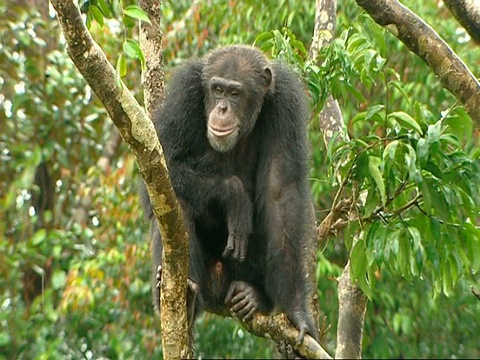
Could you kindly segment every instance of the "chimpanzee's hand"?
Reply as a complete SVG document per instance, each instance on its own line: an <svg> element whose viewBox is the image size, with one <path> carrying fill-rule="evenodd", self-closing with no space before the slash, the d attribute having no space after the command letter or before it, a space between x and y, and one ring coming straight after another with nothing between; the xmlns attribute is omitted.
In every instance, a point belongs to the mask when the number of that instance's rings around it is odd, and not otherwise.
<svg viewBox="0 0 480 360"><path fill-rule="evenodd" d="M256 312L268 312L268 306L265 301L264 296L254 286L242 281L232 281L225 297L225 304L230 305L230 312L235 316L242 319L243 321L247 321L251 320Z"/></svg>
<svg viewBox="0 0 480 360"><path fill-rule="evenodd" d="M226 195L228 199L227 204L227 213L228 239L223 254L223 258L230 258L241 261L245 261L247 252L248 242L249 235L252 233L253 208L252 203L241 179L236 176L230 176L225 182L225 187Z"/></svg>
<svg viewBox="0 0 480 360"><path fill-rule="evenodd" d="M245 261L247 251L248 241L248 234L241 234L231 231L229 234L227 241L227 244L222 255L223 258L227 258L229 257L233 259L238 260L242 262Z"/></svg>

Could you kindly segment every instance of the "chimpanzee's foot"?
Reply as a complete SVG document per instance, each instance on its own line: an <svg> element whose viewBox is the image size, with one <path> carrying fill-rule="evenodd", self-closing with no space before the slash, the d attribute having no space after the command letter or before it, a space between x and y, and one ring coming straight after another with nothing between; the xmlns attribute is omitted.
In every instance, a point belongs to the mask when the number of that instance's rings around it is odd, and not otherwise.
<svg viewBox="0 0 480 360"><path fill-rule="evenodd" d="M241 281L233 281L230 285L225 298L225 304L230 306L230 312L235 316L245 321L251 320L256 312L267 313L271 310L272 306L271 302L261 291L251 284Z"/></svg>
<svg viewBox="0 0 480 360"><path fill-rule="evenodd" d="M305 311L299 310L295 311L287 312L287 316L292 323L300 332L296 342L298 344L302 343L304 339L306 333L310 334L318 343L319 339L319 334L317 329L314 324L315 324L313 318L310 314Z"/></svg>

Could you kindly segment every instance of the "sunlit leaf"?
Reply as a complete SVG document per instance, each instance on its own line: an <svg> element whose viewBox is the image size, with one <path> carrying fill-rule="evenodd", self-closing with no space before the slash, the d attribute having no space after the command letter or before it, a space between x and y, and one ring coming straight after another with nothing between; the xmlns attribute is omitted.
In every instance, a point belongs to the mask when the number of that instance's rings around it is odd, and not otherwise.
<svg viewBox="0 0 480 360"><path fill-rule="evenodd" d="M46 229L39 229L33 236L31 240L31 242L33 246L37 246L41 243L46 239Z"/></svg>
<svg viewBox="0 0 480 360"><path fill-rule="evenodd" d="M147 13L143 10L137 5L129 5L123 9L123 13L127 16L138 20L143 21L149 24L151 24L151 22L148 17Z"/></svg>
<svg viewBox="0 0 480 360"><path fill-rule="evenodd" d="M103 27L104 23L104 17L102 12L99 7L95 6L97 5L92 5L90 6L90 10L92 13L93 17L98 24L102 27Z"/></svg>

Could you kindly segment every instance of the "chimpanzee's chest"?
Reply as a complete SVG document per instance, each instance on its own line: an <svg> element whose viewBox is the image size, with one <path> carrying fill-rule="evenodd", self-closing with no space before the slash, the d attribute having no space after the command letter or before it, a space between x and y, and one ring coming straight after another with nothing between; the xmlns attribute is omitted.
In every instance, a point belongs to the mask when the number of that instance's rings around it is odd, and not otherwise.
<svg viewBox="0 0 480 360"><path fill-rule="evenodd" d="M259 152L259 145L255 138L250 137L248 140L240 140L238 145L230 155L229 158L230 167L233 175L237 176L242 182L246 191L250 195L252 202L255 194L255 189Z"/></svg>

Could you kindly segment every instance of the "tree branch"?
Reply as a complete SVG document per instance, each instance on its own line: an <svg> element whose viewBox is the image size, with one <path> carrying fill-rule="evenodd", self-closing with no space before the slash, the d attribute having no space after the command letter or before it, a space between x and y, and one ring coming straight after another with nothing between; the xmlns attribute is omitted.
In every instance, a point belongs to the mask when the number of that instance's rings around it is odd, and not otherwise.
<svg viewBox="0 0 480 360"><path fill-rule="evenodd" d="M480 45L480 3L476 0L443 0L446 6L457 20L465 29L469 35L470 35L474 42Z"/></svg>
<svg viewBox="0 0 480 360"><path fill-rule="evenodd" d="M458 99L462 102L468 112L479 128L480 126L480 83L463 62L434 30L415 14L396 0L356 0L357 4L367 11L376 22L390 30L396 36L412 51L423 59L429 65L445 87Z"/></svg>
<svg viewBox="0 0 480 360"><path fill-rule="evenodd" d="M187 275L184 269L188 268L188 242L181 215L168 175L161 147L153 124L130 92L124 86L118 87L115 78L115 71L99 47L93 40L85 26L78 7L72 0L51 0L68 45L68 54L92 89L102 102L121 135L135 155L150 195L153 209L157 218L163 240L165 254L162 273L170 280L162 282L162 311L169 312L177 321L162 323L164 356L166 359L192 357L188 347L188 335L186 305L186 293Z"/></svg>
<svg viewBox="0 0 480 360"><path fill-rule="evenodd" d="M287 318L285 314L281 313L273 316L267 316L259 314L255 315L253 320L249 322L244 322L239 319L237 319L247 331L257 336L269 338L278 343L283 341L293 346L298 353L306 358L313 359L332 359L332 357L324 350L322 346L315 341L312 337L306 334L303 342L298 345L295 344L299 333L298 329L295 328Z"/></svg>

